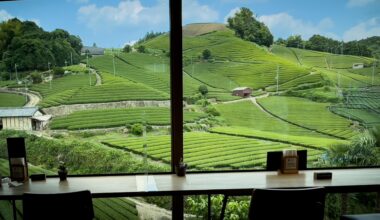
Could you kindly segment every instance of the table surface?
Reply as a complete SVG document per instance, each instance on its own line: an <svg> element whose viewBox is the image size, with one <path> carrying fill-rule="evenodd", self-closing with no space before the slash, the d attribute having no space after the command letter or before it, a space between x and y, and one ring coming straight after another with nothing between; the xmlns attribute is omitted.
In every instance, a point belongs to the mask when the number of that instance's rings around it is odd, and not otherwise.
<svg viewBox="0 0 380 220"><path fill-rule="evenodd" d="M79 177L68 177L67 181L59 181L59 178L48 178L43 181L29 181L20 186L14 187L10 187L6 184L2 184L0 191L0 200L7 199L21 199L24 192L37 193L60 193L84 190L90 190L94 198L101 197L147 196L158 195L182 195L205 194L237 194L248 195L256 188L288 188L311 187L321 186L326 187L328 192L348 192L371 191L380 191L380 168L372 168L370 169L343 169L318 171L314 170L300 171L299 174L279 174L273 171L253 172L235 172L213 173L188 174L184 177L178 177L173 174L147 175L103 176ZM313 176L314 172L332 172L332 179L328 180L314 180Z"/></svg>

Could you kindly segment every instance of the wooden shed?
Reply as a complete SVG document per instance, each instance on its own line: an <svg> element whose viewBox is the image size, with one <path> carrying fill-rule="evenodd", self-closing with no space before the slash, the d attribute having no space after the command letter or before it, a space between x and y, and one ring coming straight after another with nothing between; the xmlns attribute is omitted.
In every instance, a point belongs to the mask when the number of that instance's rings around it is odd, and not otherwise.
<svg viewBox="0 0 380 220"><path fill-rule="evenodd" d="M4 129L21 130L42 130L51 118L51 115L45 115L36 107L21 107L17 108L0 108L0 130Z"/></svg>
<svg viewBox="0 0 380 220"><path fill-rule="evenodd" d="M233 88L232 95L236 96L240 96L244 98L245 97L250 97L252 93L252 89L248 87L238 87L234 89Z"/></svg>

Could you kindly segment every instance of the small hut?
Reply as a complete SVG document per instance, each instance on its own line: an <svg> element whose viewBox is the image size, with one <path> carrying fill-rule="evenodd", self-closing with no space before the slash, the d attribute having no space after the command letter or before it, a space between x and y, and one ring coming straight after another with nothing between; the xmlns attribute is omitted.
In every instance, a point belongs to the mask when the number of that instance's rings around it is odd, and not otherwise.
<svg viewBox="0 0 380 220"><path fill-rule="evenodd" d="M232 95L237 96L244 97L242 98L249 97L250 97L252 92L252 89L248 87L238 87L234 89L233 88Z"/></svg>
<svg viewBox="0 0 380 220"><path fill-rule="evenodd" d="M364 68L364 64L362 63L353 63L352 68L353 69L360 69Z"/></svg>
<svg viewBox="0 0 380 220"><path fill-rule="evenodd" d="M17 108L0 108L0 130L4 129L23 130L42 130L46 125L51 118L51 115L46 115L36 107L19 107Z"/></svg>

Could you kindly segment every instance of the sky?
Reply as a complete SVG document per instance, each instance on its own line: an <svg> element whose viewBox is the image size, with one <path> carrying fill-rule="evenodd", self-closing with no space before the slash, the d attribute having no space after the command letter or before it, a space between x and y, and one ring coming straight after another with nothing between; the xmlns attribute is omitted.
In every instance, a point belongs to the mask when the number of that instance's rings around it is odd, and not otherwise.
<svg viewBox="0 0 380 220"><path fill-rule="evenodd" d="M256 18L266 24L276 39L280 37L285 39L291 35L299 34L304 39L308 39L314 34L319 34L343 41L357 40L373 36L380 36L380 0L183 0L183 24L211 22L216 23L226 23L228 17L232 16L242 7L246 7L253 11ZM64 29L81 38L84 45L91 45L95 42L98 47L119 48L127 44L132 44L149 32L169 32L169 0L19 0L21 1L0 2L0 22L16 17L22 20L30 20L35 22L46 31L51 31L57 28Z"/></svg>

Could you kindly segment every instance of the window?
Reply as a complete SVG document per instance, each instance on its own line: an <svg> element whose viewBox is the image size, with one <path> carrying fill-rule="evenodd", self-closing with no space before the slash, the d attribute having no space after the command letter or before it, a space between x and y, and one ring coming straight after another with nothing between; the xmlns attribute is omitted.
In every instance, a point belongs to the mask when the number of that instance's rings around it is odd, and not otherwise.
<svg viewBox="0 0 380 220"><path fill-rule="evenodd" d="M185 107L184 112L200 112L204 114L203 118L194 123L184 120L184 158L192 170L229 170L266 169L266 153L270 151L281 151L287 149L308 150L308 167L365 166L378 165L380 156L375 144L375 139L379 137L379 132L376 128L380 125L379 102L379 72L376 51L372 50L366 37L347 38L343 31L331 28L333 35L326 30L318 28L318 20L326 19L337 24L346 22L353 26L356 21L352 20L351 9L346 8L338 18L333 10L327 10L321 15L294 12L285 13L298 8L303 11L313 11L320 6L310 2L302 4L292 1L284 3L263 2L255 3L220 2L216 5L209 2L199 2L199 10L190 14L193 4L188 2L183 2L183 75ZM362 17L365 9L357 9L355 16ZM297 19L311 23L296 23ZM221 12L225 12L225 17L217 14ZM277 10L285 12L276 14ZM347 7L338 5L332 7Z"/></svg>

